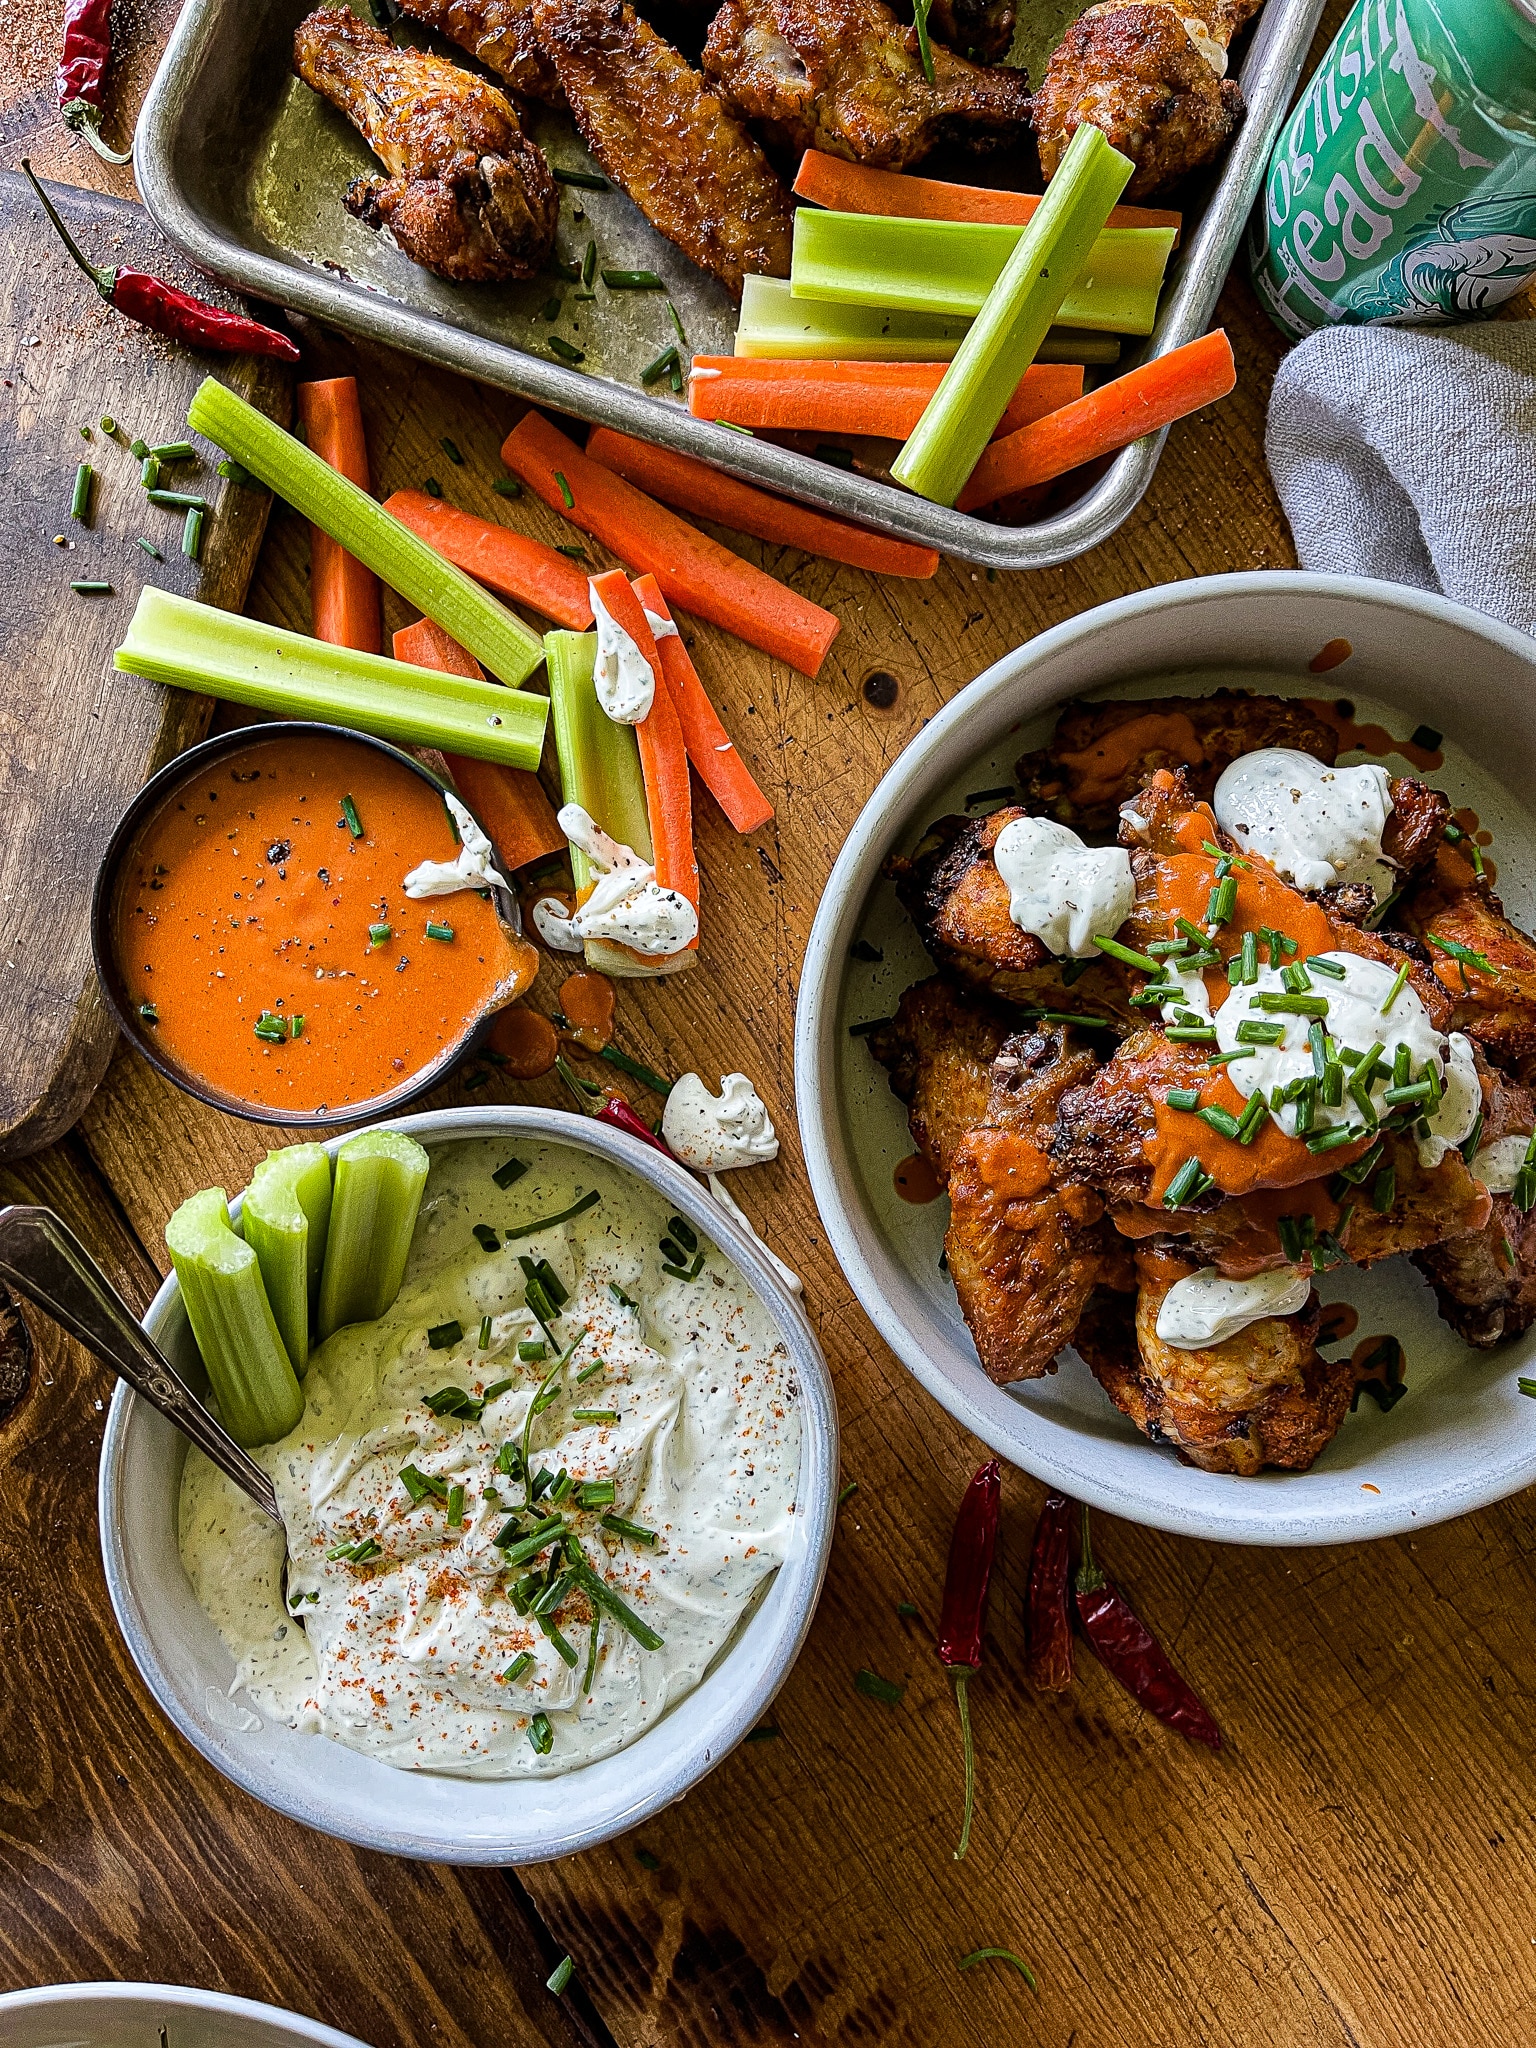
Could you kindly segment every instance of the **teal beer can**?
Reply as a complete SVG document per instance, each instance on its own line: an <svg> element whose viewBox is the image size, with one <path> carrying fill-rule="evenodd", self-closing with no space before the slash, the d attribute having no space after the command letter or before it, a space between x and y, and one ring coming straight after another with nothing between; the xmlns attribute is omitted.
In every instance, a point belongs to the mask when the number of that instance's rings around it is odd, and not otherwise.
<svg viewBox="0 0 1536 2048"><path fill-rule="evenodd" d="M1253 281L1272 320L1293 339L1330 324L1441 323L1479 317L1496 309L1536 273L1536 0L1358 0L1286 125L1270 159L1262 207L1255 212L1251 243Z"/></svg>

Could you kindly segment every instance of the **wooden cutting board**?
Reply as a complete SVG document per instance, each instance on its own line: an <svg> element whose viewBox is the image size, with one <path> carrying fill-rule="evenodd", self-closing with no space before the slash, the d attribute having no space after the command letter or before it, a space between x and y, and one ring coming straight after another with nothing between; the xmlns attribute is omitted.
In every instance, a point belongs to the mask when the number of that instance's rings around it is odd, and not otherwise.
<svg viewBox="0 0 1536 2048"><path fill-rule="evenodd" d="M162 483L209 498L200 563L182 556L180 515L148 504L128 442L137 434L152 443L184 438L188 400L210 370L262 409L287 420L289 373L275 363L190 352L133 325L104 302L66 255L22 176L0 173L0 530L0 944L0 1160L47 1146L73 1124L105 1070L116 1034L92 973L88 926L90 892L106 837L143 779L207 728L210 701L115 673L111 658L145 582L239 610L265 526L269 495L224 483L208 459L168 469ZM140 205L57 184L49 192L94 263L145 268L215 300L219 290L196 278L161 238ZM76 466L85 459L97 472L86 524L69 517ZM72 581L108 580L110 596L75 595ZM100 429L103 414L120 423L115 439ZM137 544L141 535L162 551L159 562Z"/></svg>

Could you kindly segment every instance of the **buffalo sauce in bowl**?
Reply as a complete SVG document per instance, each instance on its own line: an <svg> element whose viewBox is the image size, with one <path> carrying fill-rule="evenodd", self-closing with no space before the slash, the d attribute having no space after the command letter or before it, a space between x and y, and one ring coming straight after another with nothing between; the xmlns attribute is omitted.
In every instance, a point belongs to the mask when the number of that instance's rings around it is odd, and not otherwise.
<svg viewBox="0 0 1536 2048"><path fill-rule="evenodd" d="M464 1047L483 1021L527 986L530 949L502 919L499 890L467 888L419 899L406 896L404 878L424 861L452 863L459 852L457 832L440 787L408 757L380 742L326 728L289 725L227 735L175 763L144 792L106 858L96 914L98 959L105 939L112 957L105 981L138 1044L173 1078L210 1099L264 1119L349 1118L383 1099L418 1090Z"/></svg>

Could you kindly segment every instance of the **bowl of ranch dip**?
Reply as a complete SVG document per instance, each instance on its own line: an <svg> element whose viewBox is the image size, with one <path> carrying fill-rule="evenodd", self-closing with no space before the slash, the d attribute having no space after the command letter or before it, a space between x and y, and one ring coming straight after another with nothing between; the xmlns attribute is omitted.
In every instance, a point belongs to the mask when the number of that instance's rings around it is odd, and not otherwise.
<svg viewBox="0 0 1536 2048"><path fill-rule="evenodd" d="M431 1168L399 1297L378 1320L343 1326L313 1350L303 1382L305 1412L289 1436L254 1451L277 1489L288 1541L198 1452L124 1388L114 1397L100 1466L102 1542L109 1587L129 1649L161 1707L201 1753L260 1800L310 1825L382 1851L466 1862L538 1861L604 1841L680 1796L752 1728L788 1671L809 1625L830 1545L838 1462L830 1378L804 1311L763 1250L682 1166L625 1136L564 1112L508 1107L437 1112L392 1123L428 1149ZM174 1278L152 1304L144 1326L194 1383L201 1367Z"/></svg>

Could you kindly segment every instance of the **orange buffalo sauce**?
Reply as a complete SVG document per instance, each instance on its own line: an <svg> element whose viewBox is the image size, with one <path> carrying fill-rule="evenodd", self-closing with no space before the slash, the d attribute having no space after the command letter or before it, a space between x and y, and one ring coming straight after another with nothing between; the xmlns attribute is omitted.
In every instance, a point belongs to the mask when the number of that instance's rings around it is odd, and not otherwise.
<svg viewBox="0 0 1536 2048"><path fill-rule="evenodd" d="M167 1057L214 1092L264 1108L339 1116L397 1089L444 1057L477 1019L518 993L528 980L528 947L501 924L491 900L472 889L417 901L404 895L404 876L424 860L452 861L456 838L440 793L405 764L361 741L306 735L258 739L172 791L143 828L123 864L115 929L118 966L132 1002L154 1006L153 1032ZM256 1035L263 1013L301 1031L279 1044ZM362 833L355 838L343 813L342 798L350 797ZM428 938L427 923L452 929L452 939ZM391 936L375 944L369 928L388 924Z"/></svg>
<svg viewBox="0 0 1536 2048"><path fill-rule="evenodd" d="M1144 757L1162 753L1171 765L1202 759L1203 746L1187 713L1154 708L1104 733L1089 749L1058 755L1060 767L1077 780L1076 799L1084 807L1118 802L1128 769Z"/></svg>

